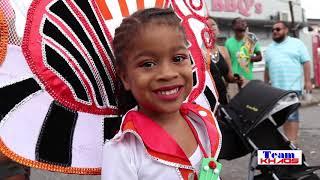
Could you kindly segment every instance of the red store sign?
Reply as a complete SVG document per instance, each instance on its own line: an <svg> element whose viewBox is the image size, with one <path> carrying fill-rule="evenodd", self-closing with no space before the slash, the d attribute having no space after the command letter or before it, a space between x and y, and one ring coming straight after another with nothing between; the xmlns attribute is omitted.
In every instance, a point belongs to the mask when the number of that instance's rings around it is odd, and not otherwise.
<svg viewBox="0 0 320 180"><path fill-rule="evenodd" d="M252 11L253 9L255 14L260 14L263 12L263 8L261 3L257 2L254 1L256 0L212 0L210 9L213 11L220 12L229 12L238 13L244 16L249 17L253 15Z"/></svg>

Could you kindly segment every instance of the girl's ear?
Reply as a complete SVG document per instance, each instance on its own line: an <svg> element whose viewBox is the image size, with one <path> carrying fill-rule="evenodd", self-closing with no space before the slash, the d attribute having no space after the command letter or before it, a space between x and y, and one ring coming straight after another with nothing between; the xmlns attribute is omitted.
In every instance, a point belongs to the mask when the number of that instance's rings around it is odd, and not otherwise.
<svg viewBox="0 0 320 180"><path fill-rule="evenodd" d="M125 90L129 91L130 90L130 86L128 80L127 74L125 72L121 71L119 74L120 78L125 89Z"/></svg>

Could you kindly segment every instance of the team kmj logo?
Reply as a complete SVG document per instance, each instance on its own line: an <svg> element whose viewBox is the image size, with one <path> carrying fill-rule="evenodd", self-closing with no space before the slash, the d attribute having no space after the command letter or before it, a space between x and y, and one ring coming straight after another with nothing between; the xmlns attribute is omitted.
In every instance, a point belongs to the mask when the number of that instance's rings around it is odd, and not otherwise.
<svg viewBox="0 0 320 180"><path fill-rule="evenodd" d="M302 163L302 150L258 150L258 165L301 165Z"/></svg>

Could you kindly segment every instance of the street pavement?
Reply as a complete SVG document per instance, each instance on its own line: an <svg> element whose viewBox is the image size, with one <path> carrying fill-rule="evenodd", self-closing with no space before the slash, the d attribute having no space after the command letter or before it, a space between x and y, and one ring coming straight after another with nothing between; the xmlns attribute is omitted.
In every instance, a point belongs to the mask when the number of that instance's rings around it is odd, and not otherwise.
<svg viewBox="0 0 320 180"><path fill-rule="evenodd" d="M299 147L302 149L306 156L307 162L311 165L320 165L320 129L320 105L314 105L312 106L306 106L300 109L301 120L300 137ZM230 161L222 161L223 165L222 176L221 176L223 180L247 180L248 168L249 156L244 157ZM86 176L66 175L38 170L33 169L31 173L31 180L98 180L101 178L98 176ZM320 172L316 173L320 176Z"/></svg>
<svg viewBox="0 0 320 180"><path fill-rule="evenodd" d="M320 105L314 105L312 106L304 107L300 109L301 122L300 127L300 133L299 148L302 149L306 157L308 165L320 165L320 134ZM249 164L248 164L250 156L247 156L231 161L222 161L223 166L222 175L222 180L246 180L248 173L248 168ZM316 173L320 176L320 170Z"/></svg>
<svg viewBox="0 0 320 180"><path fill-rule="evenodd" d="M302 98L301 101L301 106L303 107L317 105L320 103L320 88L316 88L312 90L311 97L309 100Z"/></svg>

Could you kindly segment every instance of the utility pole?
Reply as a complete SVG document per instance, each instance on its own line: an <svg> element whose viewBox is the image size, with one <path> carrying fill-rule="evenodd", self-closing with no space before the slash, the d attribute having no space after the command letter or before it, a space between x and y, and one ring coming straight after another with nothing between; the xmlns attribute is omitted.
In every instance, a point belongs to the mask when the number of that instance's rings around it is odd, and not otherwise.
<svg viewBox="0 0 320 180"><path fill-rule="evenodd" d="M295 26L294 12L293 7L293 2L290 0L289 3L290 11L291 19L291 23L290 30L293 36L293 37L297 37L297 34Z"/></svg>

